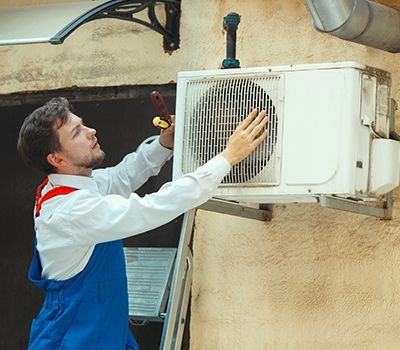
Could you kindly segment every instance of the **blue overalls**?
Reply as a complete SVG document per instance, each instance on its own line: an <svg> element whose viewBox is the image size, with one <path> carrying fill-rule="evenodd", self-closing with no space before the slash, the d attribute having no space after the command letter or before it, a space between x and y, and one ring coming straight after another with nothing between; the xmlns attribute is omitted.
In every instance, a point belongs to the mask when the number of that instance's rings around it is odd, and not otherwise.
<svg viewBox="0 0 400 350"><path fill-rule="evenodd" d="M87 265L81 272L69 279L61 281L41 278L42 269L35 242L34 256L29 271L29 277L32 282L44 290L45 296L42 308L37 318L32 321L28 350L51 350L55 349L66 350L138 350L138 346L129 329L128 322L128 297L124 254L121 240L97 244ZM59 187L46 192L46 199L65 193ZM40 212L40 207L36 211L37 216ZM57 190L49 195L52 190ZM40 198L40 193L36 198Z"/></svg>

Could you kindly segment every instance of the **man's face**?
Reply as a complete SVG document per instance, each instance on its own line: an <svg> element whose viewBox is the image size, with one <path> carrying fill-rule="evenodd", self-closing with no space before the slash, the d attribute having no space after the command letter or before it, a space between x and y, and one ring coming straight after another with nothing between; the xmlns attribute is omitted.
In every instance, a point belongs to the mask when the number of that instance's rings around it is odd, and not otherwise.
<svg viewBox="0 0 400 350"><path fill-rule="evenodd" d="M100 165L105 157L105 153L101 149L96 137L95 138L96 130L85 126L80 118L73 113L69 113L69 117L66 123L61 127L57 129L59 140L61 145L61 149L58 153L68 165L67 173L74 173L77 175L87 175L95 167ZM58 170L63 171L60 167Z"/></svg>

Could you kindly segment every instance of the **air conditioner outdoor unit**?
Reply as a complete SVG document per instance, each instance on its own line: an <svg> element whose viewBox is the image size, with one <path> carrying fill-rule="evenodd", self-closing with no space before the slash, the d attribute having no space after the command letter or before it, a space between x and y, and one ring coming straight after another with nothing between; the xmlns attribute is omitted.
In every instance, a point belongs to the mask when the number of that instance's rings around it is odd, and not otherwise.
<svg viewBox="0 0 400 350"><path fill-rule="evenodd" d="M267 203L312 202L323 196L330 195L367 201L382 199L383 195L399 185L400 163L400 142L389 139L390 73L353 62L335 63L186 72L178 73L176 115L175 148L173 171L174 179L193 171L223 150L229 137L239 122L243 120L253 108L265 109L269 118L269 136L256 150L253 154L234 167L224 179L215 196L220 198L244 202Z"/></svg>

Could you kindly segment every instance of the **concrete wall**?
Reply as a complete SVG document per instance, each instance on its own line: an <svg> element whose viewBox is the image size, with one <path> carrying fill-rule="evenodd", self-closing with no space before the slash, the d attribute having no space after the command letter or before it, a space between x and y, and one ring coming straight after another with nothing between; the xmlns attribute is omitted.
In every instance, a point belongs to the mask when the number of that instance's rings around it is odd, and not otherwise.
<svg viewBox="0 0 400 350"><path fill-rule="evenodd" d="M198 211L194 244L194 280L192 292L191 349L234 349L313 350L374 349L387 350L400 348L400 237L398 191L395 195L394 220L386 222L373 218L321 208L317 205L275 205L272 222L263 223ZM347 42L315 31L304 3L299 0L206 1L182 0L181 49L171 54L163 52L161 36L139 25L106 20L98 21L86 25L74 33L60 46L41 45L13 47L0 47L0 94L75 86L105 86L131 84L161 84L175 81L177 71L217 68L225 55L225 40L221 25L223 17L230 11L236 11L243 17L239 27L237 53L243 67L351 60L382 68L392 73L392 96L400 102L400 60L398 55ZM400 0L382 2L400 8ZM9 5L10 1L0 1L0 5Z"/></svg>

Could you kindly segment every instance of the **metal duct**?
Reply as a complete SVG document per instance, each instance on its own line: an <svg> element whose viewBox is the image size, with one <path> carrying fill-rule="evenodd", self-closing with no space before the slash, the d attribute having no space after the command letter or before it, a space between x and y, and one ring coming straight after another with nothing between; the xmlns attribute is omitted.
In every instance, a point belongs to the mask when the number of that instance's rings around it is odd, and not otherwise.
<svg viewBox="0 0 400 350"><path fill-rule="evenodd" d="M314 28L321 32L331 34L340 38L365 45L394 53L400 52L400 11L371 1L365 0L305 0L307 6L313 19Z"/></svg>

